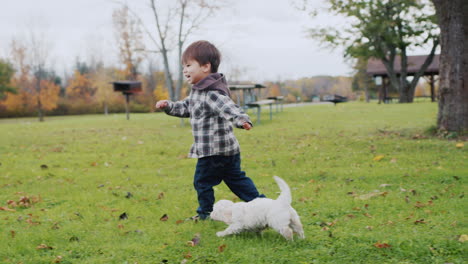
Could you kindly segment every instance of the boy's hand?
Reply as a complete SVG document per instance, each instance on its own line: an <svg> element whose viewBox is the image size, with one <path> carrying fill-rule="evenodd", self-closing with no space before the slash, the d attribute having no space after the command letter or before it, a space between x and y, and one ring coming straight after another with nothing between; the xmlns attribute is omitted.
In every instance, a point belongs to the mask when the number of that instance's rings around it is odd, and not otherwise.
<svg viewBox="0 0 468 264"><path fill-rule="evenodd" d="M155 107L158 109L165 109L168 105L169 104L167 100L162 100L157 102Z"/></svg>
<svg viewBox="0 0 468 264"><path fill-rule="evenodd" d="M246 122L243 124L243 128L246 130L250 130L252 127L252 125L250 123Z"/></svg>

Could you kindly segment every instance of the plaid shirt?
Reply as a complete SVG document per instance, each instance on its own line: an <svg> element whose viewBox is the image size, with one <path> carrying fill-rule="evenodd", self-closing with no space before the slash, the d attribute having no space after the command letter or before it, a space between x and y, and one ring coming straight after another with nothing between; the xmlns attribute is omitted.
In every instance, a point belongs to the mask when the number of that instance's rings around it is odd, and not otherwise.
<svg viewBox="0 0 468 264"><path fill-rule="evenodd" d="M186 99L176 102L169 102L168 106L165 111L169 115L180 117L190 117L190 120L194 142L189 153L189 157L195 158L199 158L216 155L229 156L240 153L240 146L233 132L232 124L238 128L242 128L245 122L252 124L247 114L227 96L212 90L192 90L190 94Z"/></svg>

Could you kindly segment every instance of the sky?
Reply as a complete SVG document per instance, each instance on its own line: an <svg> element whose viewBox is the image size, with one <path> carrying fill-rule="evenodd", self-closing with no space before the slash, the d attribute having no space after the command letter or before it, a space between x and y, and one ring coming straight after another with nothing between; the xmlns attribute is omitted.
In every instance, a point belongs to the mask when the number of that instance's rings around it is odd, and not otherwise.
<svg viewBox="0 0 468 264"><path fill-rule="evenodd" d="M307 13L294 8L294 3L298 3L302 0L226 0L226 6L220 10L212 17L203 22L201 28L194 32L187 41L187 45L194 41L202 39L210 41L219 48L223 56L219 71L228 74L233 73L233 69L239 69L242 74L237 79L254 82L277 81L322 75L338 76L343 75L349 76L353 73L351 63L344 60L342 50L330 50L317 41L307 37L307 28L327 25L338 26L343 22L338 19L322 15L312 19ZM117 0L0 0L0 57L7 57L12 38L23 39L33 32L49 43L50 64L58 71L71 71L77 56L85 60L91 56L102 58L107 64L116 63L118 55L112 23L112 11L121 6ZM154 28L153 18L148 4L149 0L132 0L127 2L134 12L138 13L147 28ZM156 54L149 54L157 63L162 63L162 59ZM321 0L309 1L318 6L324 6ZM149 41L146 46L149 49L156 49ZM176 57L173 53L170 61L175 65Z"/></svg>

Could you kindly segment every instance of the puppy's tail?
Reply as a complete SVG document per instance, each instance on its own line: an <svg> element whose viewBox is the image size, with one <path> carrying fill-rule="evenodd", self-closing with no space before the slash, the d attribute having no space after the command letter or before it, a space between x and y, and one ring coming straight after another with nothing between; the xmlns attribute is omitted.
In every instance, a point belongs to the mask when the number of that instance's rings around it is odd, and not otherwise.
<svg viewBox="0 0 468 264"><path fill-rule="evenodd" d="M290 188L284 180L277 176L274 176L274 178L278 185L281 191L281 192L278 198L277 199L278 201L282 201L290 205L292 200Z"/></svg>

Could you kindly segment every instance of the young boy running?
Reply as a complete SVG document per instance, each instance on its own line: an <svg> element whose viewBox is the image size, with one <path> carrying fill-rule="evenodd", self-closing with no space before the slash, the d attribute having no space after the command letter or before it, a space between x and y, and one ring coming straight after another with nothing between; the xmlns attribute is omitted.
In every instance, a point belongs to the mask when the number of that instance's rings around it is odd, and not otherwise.
<svg viewBox="0 0 468 264"><path fill-rule="evenodd" d="M260 195L252 180L241 169L240 146L233 132L233 126L249 130L253 127L247 114L230 99L230 92L224 75L217 72L220 63L221 55L217 48L208 41L198 41L191 44L184 52L182 57L183 67L183 73L192 88L188 97L181 101L174 102L167 100L161 100L156 103L156 108L163 109L168 115L180 117L189 117L194 141L189 153L189 157L198 158L194 178L194 186L197 193L199 205L196 216L189 218L193 220L204 220L208 218L215 200L213 187L224 181L231 191L244 201L248 202L258 197L265 197L264 195Z"/></svg>

